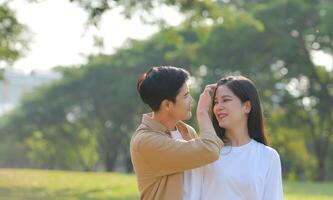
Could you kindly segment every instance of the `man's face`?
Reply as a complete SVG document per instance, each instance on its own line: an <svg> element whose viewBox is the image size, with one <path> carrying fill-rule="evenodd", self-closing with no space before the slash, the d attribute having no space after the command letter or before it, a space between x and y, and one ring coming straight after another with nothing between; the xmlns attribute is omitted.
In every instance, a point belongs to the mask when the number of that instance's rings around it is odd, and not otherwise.
<svg viewBox="0 0 333 200"><path fill-rule="evenodd" d="M179 120L186 120L190 119L192 115L191 110L193 99L189 92L189 90L188 83L183 83L185 84L181 87L180 91L176 97L176 101L175 103L171 102L169 113L170 114L172 118Z"/></svg>

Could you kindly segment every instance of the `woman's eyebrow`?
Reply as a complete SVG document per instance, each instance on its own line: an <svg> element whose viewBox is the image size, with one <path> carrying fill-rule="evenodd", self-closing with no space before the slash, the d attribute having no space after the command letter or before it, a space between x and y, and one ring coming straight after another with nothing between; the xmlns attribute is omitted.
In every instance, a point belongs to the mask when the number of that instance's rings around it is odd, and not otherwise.
<svg viewBox="0 0 333 200"><path fill-rule="evenodd" d="M232 98L232 96L230 95L223 95L218 98L226 98L227 97ZM218 97L215 97L216 100Z"/></svg>

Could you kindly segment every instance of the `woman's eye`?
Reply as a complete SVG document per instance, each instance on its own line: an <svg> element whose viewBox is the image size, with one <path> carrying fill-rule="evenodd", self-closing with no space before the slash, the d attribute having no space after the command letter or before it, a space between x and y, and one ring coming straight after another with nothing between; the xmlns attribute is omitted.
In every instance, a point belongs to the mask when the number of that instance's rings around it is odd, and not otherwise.
<svg viewBox="0 0 333 200"><path fill-rule="evenodd" d="M224 99L223 102L231 101L230 100L230 99Z"/></svg>

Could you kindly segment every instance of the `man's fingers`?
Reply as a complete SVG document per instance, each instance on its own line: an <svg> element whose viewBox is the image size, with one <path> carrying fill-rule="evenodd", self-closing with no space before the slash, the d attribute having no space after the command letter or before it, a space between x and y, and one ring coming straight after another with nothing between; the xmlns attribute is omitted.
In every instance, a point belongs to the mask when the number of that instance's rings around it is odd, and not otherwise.
<svg viewBox="0 0 333 200"><path fill-rule="evenodd" d="M204 94L206 92L213 93L216 88L217 84L208 84L210 85L206 85L204 90Z"/></svg>
<svg viewBox="0 0 333 200"><path fill-rule="evenodd" d="M204 92L207 92L205 91L212 93L213 93L216 88L217 84L208 84L210 85L206 85L205 88Z"/></svg>
<svg viewBox="0 0 333 200"><path fill-rule="evenodd" d="M204 93L210 93L208 94L213 93L214 90L210 88L206 88L204 91Z"/></svg>
<svg viewBox="0 0 333 200"><path fill-rule="evenodd" d="M205 88L209 88L213 90L216 88L217 84L216 83L214 84L209 84L205 86Z"/></svg>

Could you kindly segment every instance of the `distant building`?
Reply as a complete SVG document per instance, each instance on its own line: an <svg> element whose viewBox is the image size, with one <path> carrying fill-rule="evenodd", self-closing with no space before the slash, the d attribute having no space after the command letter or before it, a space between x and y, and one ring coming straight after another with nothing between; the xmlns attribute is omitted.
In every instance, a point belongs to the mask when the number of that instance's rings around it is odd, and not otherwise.
<svg viewBox="0 0 333 200"><path fill-rule="evenodd" d="M33 90L36 87L50 82L61 78L61 74L55 72L49 71L33 71L28 74L21 71L16 70L12 69L6 69L4 72L4 80L0 80L0 115L1 115L11 110L21 101L22 95Z"/></svg>

